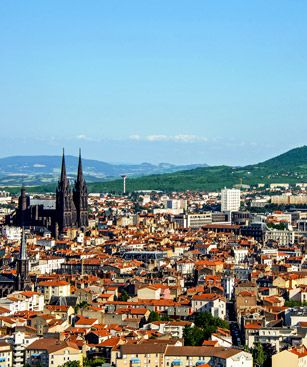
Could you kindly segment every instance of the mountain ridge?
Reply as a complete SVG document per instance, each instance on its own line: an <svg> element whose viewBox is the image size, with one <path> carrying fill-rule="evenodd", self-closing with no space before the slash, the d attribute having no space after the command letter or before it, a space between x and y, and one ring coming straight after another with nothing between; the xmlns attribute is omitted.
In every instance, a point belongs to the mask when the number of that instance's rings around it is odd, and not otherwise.
<svg viewBox="0 0 307 367"><path fill-rule="evenodd" d="M148 175L139 177L128 177L127 182L127 191L146 190L181 191L189 190L194 191L208 191L219 190L225 186L231 187L243 181L243 184L254 185L260 183L288 183L307 182L307 146L303 146L294 149L262 162L253 165L249 165L242 167L232 167L224 165L215 166L199 167L193 169L169 173ZM122 180L118 179L101 182L93 182L88 184L90 192L122 192ZM52 192L55 188L55 184L30 188L29 191L36 192Z"/></svg>
<svg viewBox="0 0 307 367"><path fill-rule="evenodd" d="M0 158L0 186L6 185L11 186L23 183L27 185L35 185L56 182L60 173L61 161L62 156L51 156L47 155L33 156L35 155L25 156L18 155ZM91 159L87 159L83 158L83 167L85 176L88 182L95 182L107 179L118 177L123 174L130 176L139 176L158 173L165 173L194 168L200 166L206 166L205 164L177 165L163 162L155 165L147 162L136 164L114 164L102 161ZM78 157L70 155L65 156L68 175L72 177L76 174L78 163Z"/></svg>
<svg viewBox="0 0 307 367"><path fill-rule="evenodd" d="M288 183L307 182L307 145L290 150L277 156L256 164L239 167L232 167L224 165L217 166L199 167L191 170L181 171L172 174L150 175L145 177L127 180L127 187L128 191L151 189L156 190L174 191L195 190L201 190L206 191L215 190L219 190L226 186L231 187L242 182L248 185L254 185L260 183L268 184L271 183ZM122 184L120 180L91 185L91 190L96 192L113 190L120 192Z"/></svg>

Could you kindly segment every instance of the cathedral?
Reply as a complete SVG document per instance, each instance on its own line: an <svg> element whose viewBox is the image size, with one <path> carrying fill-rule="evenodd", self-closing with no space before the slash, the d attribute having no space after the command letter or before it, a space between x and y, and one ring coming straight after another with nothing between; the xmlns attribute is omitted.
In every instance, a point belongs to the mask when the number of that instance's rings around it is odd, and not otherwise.
<svg viewBox="0 0 307 367"><path fill-rule="evenodd" d="M72 188L67 176L64 151L63 152L60 178L56 190L55 208L45 208L44 205L31 205L30 198L26 193L25 187L22 187L20 196L18 202L18 207L13 216L8 218L7 223L18 226L33 227L44 227L50 230L54 236L64 233L67 228L78 228L85 229L88 225L88 194L86 182L83 175L81 152L79 152L79 157L77 177Z"/></svg>
<svg viewBox="0 0 307 367"><path fill-rule="evenodd" d="M69 181L67 177L66 170L65 157L63 151L61 174L56 191L56 222L61 234L65 228L70 228L74 227L79 228L83 228L88 226L88 195L87 186L83 175L81 153L79 153L79 157L77 178L72 189L71 189Z"/></svg>

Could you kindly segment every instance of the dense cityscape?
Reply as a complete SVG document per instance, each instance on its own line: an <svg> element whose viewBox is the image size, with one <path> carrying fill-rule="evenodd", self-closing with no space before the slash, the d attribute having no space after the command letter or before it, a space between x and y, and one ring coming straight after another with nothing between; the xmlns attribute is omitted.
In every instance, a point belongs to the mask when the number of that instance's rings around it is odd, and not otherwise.
<svg viewBox="0 0 307 367"><path fill-rule="evenodd" d="M303 366L307 358L306 340L307 322L307 282L306 259L307 230L306 183L258 185L252 187L243 183L217 192L173 192L151 191L129 192L129 178L122 176L122 193L88 193L82 167L82 158L80 153L76 179L73 186L67 177L64 152L56 193L29 195L25 186L18 195L3 190L0 199L1 206L0 349L0 366L117 366L124 367L195 366ZM289 209L279 211L281 205Z"/></svg>
<svg viewBox="0 0 307 367"><path fill-rule="evenodd" d="M307 367L307 40L307 0L218 0L90 0L35 0L19 1L1 0L0 6L0 367Z"/></svg>

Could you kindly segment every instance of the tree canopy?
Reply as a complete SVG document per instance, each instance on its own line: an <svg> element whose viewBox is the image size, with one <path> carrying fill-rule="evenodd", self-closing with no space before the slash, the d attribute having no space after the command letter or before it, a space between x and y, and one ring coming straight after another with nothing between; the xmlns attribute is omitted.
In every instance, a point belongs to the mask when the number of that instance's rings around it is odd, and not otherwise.
<svg viewBox="0 0 307 367"><path fill-rule="evenodd" d="M195 326L194 327L186 326L183 333L184 340L184 344L188 346L197 346L202 345L203 341L209 339L212 333L216 332L218 327L225 328L229 329L229 324L225 321L217 317L213 317L210 312L204 312L196 314L194 322Z"/></svg>

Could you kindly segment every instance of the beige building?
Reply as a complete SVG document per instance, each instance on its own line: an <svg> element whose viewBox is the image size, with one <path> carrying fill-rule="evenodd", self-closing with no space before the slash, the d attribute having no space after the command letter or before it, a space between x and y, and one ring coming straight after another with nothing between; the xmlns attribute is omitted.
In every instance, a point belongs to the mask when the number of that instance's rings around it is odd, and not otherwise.
<svg viewBox="0 0 307 367"><path fill-rule="evenodd" d="M307 364L307 351L306 347L302 346L294 348L292 348L288 350L285 350L276 354L272 356L272 367L305 367Z"/></svg>
<svg viewBox="0 0 307 367"><path fill-rule="evenodd" d="M307 195L280 195L276 196L272 196L271 198L271 202L272 204L281 205L290 205L288 204L297 205L303 205L307 204Z"/></svg>
<svg viewBox="0 0 307 367"><path fill-rule="evenodd" d="M160 298L161 293L161 289L154 286L149 285L149 286L144 287L137 290L137 298L140 299L154 299L159 300Z"/></svg>
<svg viewBox="0 0 307 367"><path fill-rule="evenodd" d="M217 347L210 347L204 346L196 347L186 346L188 347L171 346L160 344L139 344L137 345L128 344L120 346L120 350L113 352L112 361L117 367L179 367L194 366L208 364L216 366L231 367L252 367L253 363L252 355L243 351L231 348Z"/></svg>
<svg viewBox="0 0 307 367"><path fill-rule="evenodd" d="M82 367L83 362L83 357L82 352L78 349L77 345L72 343L68 342L61 341L57 339L50 339L42 338L29 345L26 349L25 362L30 366L53 367L57 367L62 365L67 362L72 361L78 361Z"/></svg>
<svg viewBox="0 0 307 367"><path fill-rule="evenodd" d="M10 345L5 342L0 341L0 367L9 367L13 366L13 362L12 349Z"/></svg>
<svg viewBox="0 0 307 367"><path fill-rule="evenodd" d="M284 289L287 288L287 289L291 288L292 289L301 285L307 285L307 277L303 274L292 273L288 274L284 274L280 275L276 278L273 281L273 286L276 287Z"/></svg>
<svg viewBox="0 0 307 367"><path fill-rule="evenodd" d="M70 296L71 292L70 291L70 284L67 282L63 280L59 281L55 281L51 280L53 281L43 281L38 284L38 289L42 292L40 293L44 294L45 303L49 303L50 300L52 296L61 297L65 297Z"/></svg>
<svg viewBox="0 0 307 367"><path fill-rule="evenodd" d="M291 244L293 244L295 240L295 233L294 231L286 230L281 230L274 229L270 230L266 230L265 233L265 242L271 241L275 241L284 246Z"/></svg>

